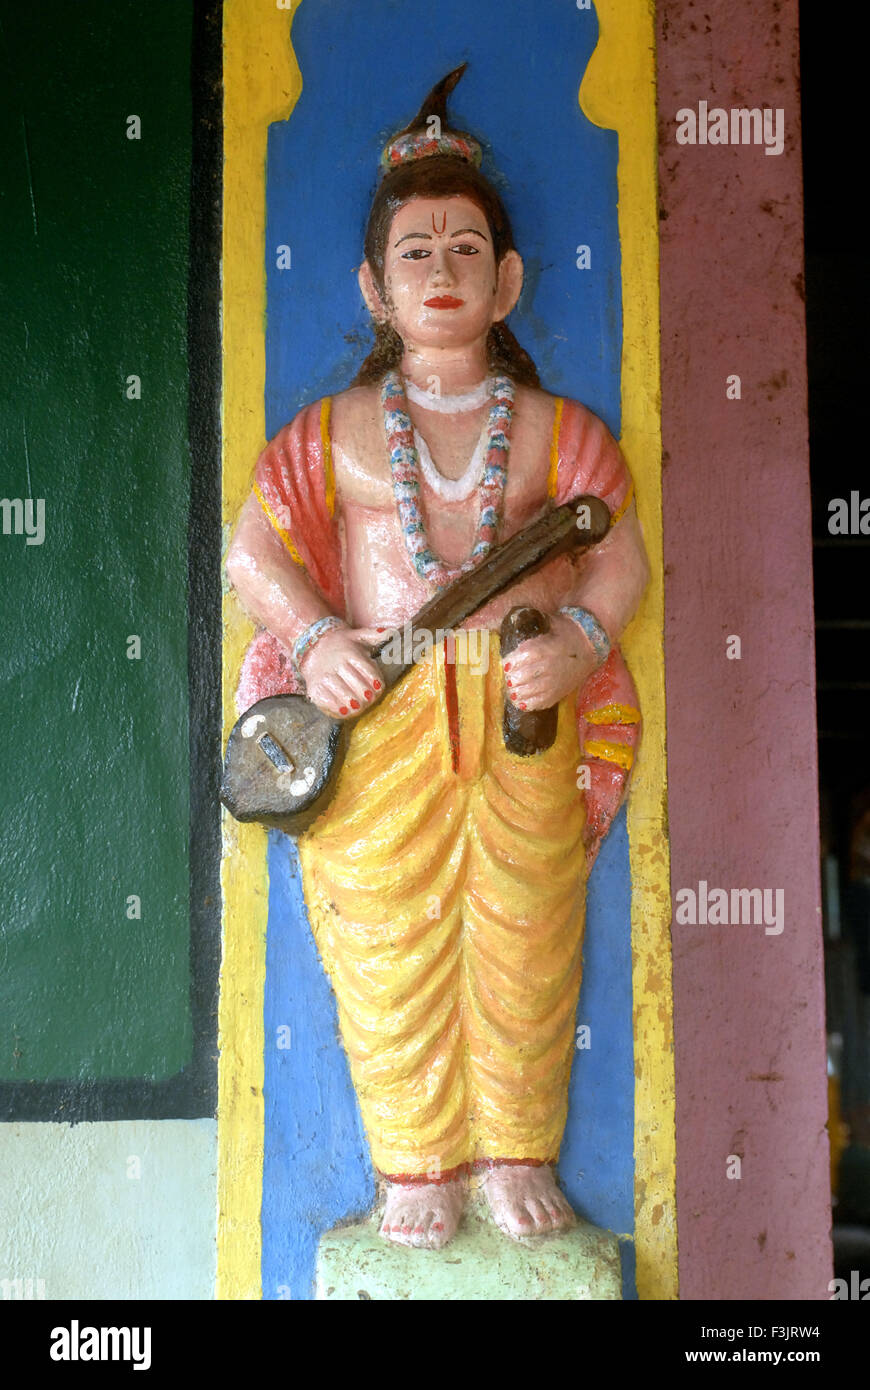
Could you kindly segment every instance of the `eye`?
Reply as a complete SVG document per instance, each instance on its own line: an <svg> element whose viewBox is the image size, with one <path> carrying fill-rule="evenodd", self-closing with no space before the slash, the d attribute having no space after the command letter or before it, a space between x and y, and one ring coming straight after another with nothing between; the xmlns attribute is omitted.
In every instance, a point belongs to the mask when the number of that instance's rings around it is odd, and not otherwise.
<svg viewBox="0 0 870 1390"><path fill-rule="evenodd" d="M466 256L479 254L479 248L473 245L466 243L461 243L450 247L451 251L457 254Z"/></svg>
<svg viewBox="0 0 870 1390"><path fill-rule="evenodd" d="M432 253L425 248L413 248L401 254L402 259L418 260L427 257Z"/></svg>

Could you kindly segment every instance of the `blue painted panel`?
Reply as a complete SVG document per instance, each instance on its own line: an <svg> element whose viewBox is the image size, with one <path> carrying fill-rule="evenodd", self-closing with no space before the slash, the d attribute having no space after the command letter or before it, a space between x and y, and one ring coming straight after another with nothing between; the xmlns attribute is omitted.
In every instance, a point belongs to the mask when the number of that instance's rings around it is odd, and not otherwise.
<svg viewBox="0 0 870 1390"><path fill-rule="evenodd" d="M370 1209L375 1197L374 1175L346 1059L339 1039L335 999L319 961L305 911L296 843L278 831L269 831L269 899L264 1020L265 1036L265 1136L262 1268L264 1298L308 1298L319 1236L347 1217L356 1217ZM289 1036L278 1032L289 1027Z"/></svg>
<svg viewBox="0 0 870 1390"><path fill-rule="evenodd" d="M599 853L588 887L583 976L576 1023L589 1026L589 1048L576 1051L569 1092L569 1113L558 1164L561 1185L575 1209L593 1223L626 1236L634 1230L634 1052L632 1019L631 900L626 812L623 807ZM633 1248L623 1248L624 1297L635 1297Z"/></svg>
<svg viewBox="0 0 870 1390"><path fill-rule="evenodd" d="M619 435L621 312L616 183L617 137L588 123L578 104L578 87L598 36L594 11L579 11L567 0L475 0L441 0L429 6L398 0L302 0L291 34L304 85L291 119L271 126L268 146L266 424L270 438L306 401L346 387L365 355L371 335L354 273L362 258L363 234L383 144L413 117L430 87L449 70L467 59L469 66L448 107L454 126L471 131L485 146L484 170L502 192L526 268L526 285L510 326L535 360L546 389L580 398ZM576 249L581 243L592 247L592 270L578 271ZM291 247L291 269L278 271L276 247Z"/></svg>
<svg viewBox="0 0 870 1390"><path fill-rule="evenodd" d="M387 138L412 118L427 91L446 72L467 58L469 66L449 105L452 123L483 140L484 170L501 190L526 267L526 285L510 326L537 363L545 388L583 400L619 435L621 312L615 134L592 127L578 107L578 88L597 38L597 16L563 1L440 0L437 6L413 5L403 0L303 0L291 32L304 87L291 119L271 126L267 162L267 431L271 437L307 401L347 387L368 349L370 336L356 281L368 208L377 179L377 160ZM334 998L320 968L305 914L295 853L286 837L272 834L269 853L270 889L266 991L266 1107L262 1264L264 1297L310 1298L315 1251L322 1232L369 1209L375 1186L359 1115L337 1032ZM588 1219L626 1234L633 1230L633 1069L628 850L623 814L603 849L589 889L585 978L577 1020L592 1028L592 1048L576 1056L560 1174L568 1194ZM592 248L592 271L577 270L576 247ZM291 269L276 269L277 246L291 246ZM291 1028L291 1048L277 1048L277 1028Z"/></svg>

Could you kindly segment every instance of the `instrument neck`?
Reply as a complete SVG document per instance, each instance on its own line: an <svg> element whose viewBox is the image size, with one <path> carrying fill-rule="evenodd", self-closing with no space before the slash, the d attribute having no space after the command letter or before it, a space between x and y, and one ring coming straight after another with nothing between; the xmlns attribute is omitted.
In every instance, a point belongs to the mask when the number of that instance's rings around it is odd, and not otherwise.
<svg viewBox="0 0 870 1390"><path fill-rule="evenodd" d="M431 599L400 629L394 630L371 654L381 667L387 687L395 685L415 663L412 653L417 650L418 656L431 650L438 636L457 628L519 579L558 555L597 544L608 531L610 514L606 504L598 498L586 496L576 498L549 512L493 550L477 568L460 577ZM581 528L577 510L582 504L587 510L589 525Z"/></svg>

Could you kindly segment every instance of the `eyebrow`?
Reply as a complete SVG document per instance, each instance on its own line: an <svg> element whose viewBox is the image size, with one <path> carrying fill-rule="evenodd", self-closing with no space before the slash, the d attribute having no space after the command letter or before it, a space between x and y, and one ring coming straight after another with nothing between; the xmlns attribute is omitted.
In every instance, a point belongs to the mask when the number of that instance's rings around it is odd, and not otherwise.
<svg viewBox="0 0 870 1390"><path fill-rule="evenodd" d="M475 228L463 228L452 232L448 235L452 238L461 235L471 234L476 235L486 242L489 239L484 234ZM432 240L431 234L423 232L412 232L404 235L394 244L396 247L406 240L415 238Z"/></svg>

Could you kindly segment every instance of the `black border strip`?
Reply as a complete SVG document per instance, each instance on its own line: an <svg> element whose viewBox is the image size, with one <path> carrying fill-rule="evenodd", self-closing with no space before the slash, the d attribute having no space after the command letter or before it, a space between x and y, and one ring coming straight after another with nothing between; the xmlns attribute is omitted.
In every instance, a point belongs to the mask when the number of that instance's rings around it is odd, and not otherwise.
<svg viewBox="0 0 870 1390"><path fill-rule="evenodd" d="M220 264L222 205L222 0L192 0L191 70L192 132L187 318L189 385L188 433L191 462L191 487L188 535L188 647L190 793L190 946L193 1055L190 1065L171 1078L157 1082L142 1078L90 1081L0 1082L0 1121L46 1121L67 1122L214 1117L217 1103L217 1012L220 957L220 809L218 797L221 762L221 575L220 414L221 377Z"/></svg>

